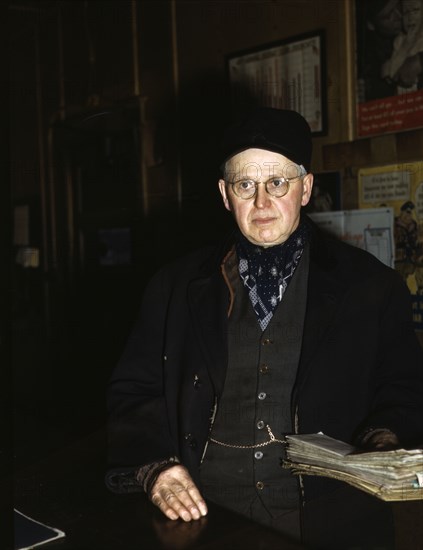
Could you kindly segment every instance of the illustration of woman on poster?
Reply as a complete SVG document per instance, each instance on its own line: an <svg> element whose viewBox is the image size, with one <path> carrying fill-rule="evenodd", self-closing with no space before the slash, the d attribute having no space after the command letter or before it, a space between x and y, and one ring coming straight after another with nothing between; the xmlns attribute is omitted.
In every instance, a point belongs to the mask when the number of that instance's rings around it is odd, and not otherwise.
<svg viewBox="0 0 423 550"><path fill-rule="evenodd" d="M413 217L413 211L415 207L414 202L408 201L402 205L399 215L395 217L394 224L395 254L395 267L399 272L405 281L407 281L407 277L415 272L415 265L417 248L418 228L417 222Z"/></svg>

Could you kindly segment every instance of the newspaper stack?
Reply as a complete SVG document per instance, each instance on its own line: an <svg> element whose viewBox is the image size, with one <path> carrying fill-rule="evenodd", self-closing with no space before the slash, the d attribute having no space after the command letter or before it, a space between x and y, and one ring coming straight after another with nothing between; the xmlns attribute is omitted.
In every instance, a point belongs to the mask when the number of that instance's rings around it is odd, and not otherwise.
<svg viewBox="0 0 423 550"><path fill-rule="evenodd" d="M367 452L359 453L355 447L343 442L322 434L286 435L287 446L285 459L283 466L291 469L292 473L299 475L308 474L328 477L340 480L350 484L383 500L390 501L418 500L423 499L423 449L406 450L402 449L380 452Z"/></svg>

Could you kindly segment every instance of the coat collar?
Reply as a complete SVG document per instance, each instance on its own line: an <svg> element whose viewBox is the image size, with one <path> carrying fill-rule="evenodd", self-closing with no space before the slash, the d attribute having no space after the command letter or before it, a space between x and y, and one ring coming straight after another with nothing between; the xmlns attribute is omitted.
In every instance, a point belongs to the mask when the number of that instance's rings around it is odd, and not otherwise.
<svg viewBox="0 0 423 550"><path fill-rule="evenodd" d="M190 282L188 289L188 302L198 343L203 353L217 396L222 393L227 363L227 318L231 297L230 291L221 271L221 263L235 243L236 231L234 231L201 266L199 276ZM322 231L306 215L305 217L310 229L310 262L306 317L304 327L303 341L298 380L299 383L306 378L308 371L312 364L312 358L318 346L321 345L341 304L346 288L345 284L338 280L336 274L338 261Z"/></svg>

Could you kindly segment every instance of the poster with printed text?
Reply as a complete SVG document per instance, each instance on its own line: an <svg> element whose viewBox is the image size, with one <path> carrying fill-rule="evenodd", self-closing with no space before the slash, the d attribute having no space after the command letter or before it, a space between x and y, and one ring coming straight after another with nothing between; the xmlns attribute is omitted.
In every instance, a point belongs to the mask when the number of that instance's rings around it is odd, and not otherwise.
<svg viewBox="0 0 423 550"><path fill-rule="evenodd" d="M423 127L423 0L355 0L357 66L356 64L357 87L357 136L370 136Z"/></svg>
<svg viewBox="0 0 423 550"><path fill-rule="evenodd" d="M310 213L309 216L321 229L352 245L367 251L377 257L381 262L390 267L394 267L393 208L376 208L362 210L358 209L345 211L321 212Z"/></svg>
<svg viewBox="0 0 423 550"><path fill-rule="evenodd" d="M395 268L401 275L410 290L413 300L413 316L416 330L423 330L423 161L408 163L361 169L358 174L359 182L359 207L363 209L379 207L392 207L394 211Z"/></svg>
<svg viewBox="0 0 423 550"><path fill-rule="evenodd" d="M282 108L295 110L302 114L309 124L314 135L324 134L326 130L326 110L324 62L324 34L322 30L311 35L304 35L281 41L277 44L260 47L229 55L227 59L227 68L234 109L244 105Z"/></svg>

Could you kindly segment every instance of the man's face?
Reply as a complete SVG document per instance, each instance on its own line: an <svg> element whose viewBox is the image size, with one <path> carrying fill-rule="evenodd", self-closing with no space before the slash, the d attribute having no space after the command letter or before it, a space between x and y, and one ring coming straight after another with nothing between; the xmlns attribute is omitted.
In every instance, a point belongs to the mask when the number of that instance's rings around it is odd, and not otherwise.
<svg viewBox="0 0 423 550"><path fill-rule="evenodd" d="M298 175L298 166L281 154L259 149L252 148L235 155L226 163L227 181L219 180L219 187L225 207L232 212L240 230L247 239L254 244L266 247L284 243L297 227L299 223L301 205L305 206L309 201L313 182L312 174L296 178L290 181L288 193L282 197L275 197L266 192L264 183L274 176L285 177L289 178ZM235 195L230 182L237 181L242 178L247 178L264 184L257 186L256 195L249 199L243 199Z"/></svg>

